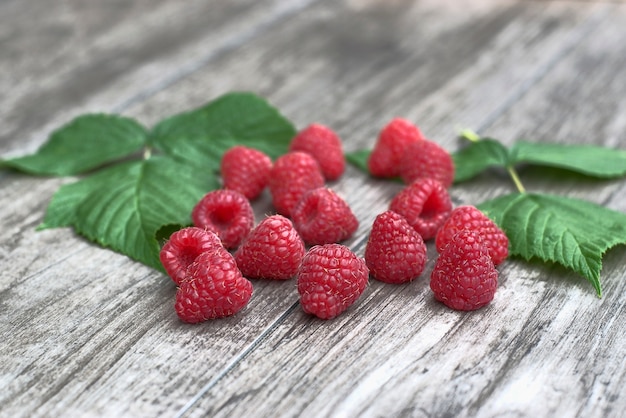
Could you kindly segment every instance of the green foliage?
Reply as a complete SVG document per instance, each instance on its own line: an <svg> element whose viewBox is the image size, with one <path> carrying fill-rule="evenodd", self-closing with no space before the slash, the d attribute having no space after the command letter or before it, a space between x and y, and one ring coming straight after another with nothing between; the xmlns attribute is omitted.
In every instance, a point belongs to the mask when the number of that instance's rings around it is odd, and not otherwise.
<svg viewBox="0 0 626 418"><path fill-rule="evenodd" d="M518 193L504 196L482 203L478 207L490 217L505 231L510 241L510 254L520 256L528 260L536 258L546 261L558 263L573 270L589 280L600 297L601 295L600 273L602 266L602 257L609 248L619 244L626 244L626 215L593 203L577 199L543 194Z"/></svg>
<svg viewBox="0 0 626 418"><path fill-rule="evenodd" d="M98 114L88 114L76 118L66 125L52 133L48 141L34 154L3 161L4 165L28 173L40 175L56 175L60 176L80 174L127 156L138 151L144 146L147 136L147 132L144 127L132 119L114 115Z"/></svg>
<svg viewBox="0 0 626 418"><path fill-rule="evenodd" d="M495 139L481 137L469 130L464 130L460 135L471 142L452 155L455 166L455 184L462 183L489 169L499 169L507 171L520 192L482 203L477 206L488 214L506 233L510 241L510 254L527 259L537 259L560 264L578 273L589 280L599 296L601 296L600 272L604 253L611 247L626 243L626 215L586 201L550 195L526 193L514 167L521 165L557 167L568 171L599 178L617 178L626 175L626 151L596 146L556 144L517 141L510 149ZM371 150L360 150L346 155L348 161L364 172L369 173L367 163Z"/></svg>
<svg viewBox="0 0 626 418"><path fill-rule="evenodd" d="M626 175L626 151L615 149L589 145L557 144L522 141L517 141L511 151L514 162L555 167L598 178L617 178Z"/></svg>
<svg viewBox="0 0 626 418"><path fill-rule="evenodd" d="M560 168L566 170L593 177L602 178L617 178L626 175L626 151L596 146L546 143L523 141L517 141L509 150L496 140L485 138L478 140L473 139L470 144L453 154L455 166L455 182L459 183L470 179L490 168L498 167L507 169L522 164Z"/></svg>
<svg viewBox="0 0 626 418"><path fill-rule="evenodd" d="M223 153L230 146L238 144L254 147L274 157L286 152L290 140L295 134L295 128L274 108L261 98L249 93L232 93L221 97L201 108L169 118L160 123L149 133L134 120L114 115L88 115L79 117L53 133L46 144L35 154L6 161L5 165L32 173L41 174L74 175L109 164L72 183L62 186L53 196L39 229L62 227L73 227L76 232L104 247L111 248L156 269L162 270L158 255L161 241L172 231L191 223L190 215L193 207L205 193L220 186L215 173Z"/></svg>
<svg viewBox="0 0 626 418"><path fill-rule="evenodd" d="M52 133L48 141L33 155L0 161L0 167L7 167L38 175L69 175L88 174L74 183L64 185L54 194L40 228L72 227L80 234L104 247L111 248L156 269L163 270L158 257L160 244L173 231L191 223L190 214L193 207L205 193L220 186L216 175L222 155L230 147L238 144L256 148L275 158L285 153L296 131L293 125L263 99L250 93L229 93L195 110L168 117L159 123L149 132L136 121L122 116L98 114L81 116ZM586 277L601 296L600 272L604 253L613 246L626 243L626 215L586 201L550 195L525 193L515 169L519 164L555 167L599 178L616 178L626 175L626 151L593 146L538 143L518 141L509 149L495 139L483 138L466 129L461 135L472 142L454 154L456 185L490 169L504 169L509 173L521 192L500 197L477 205L507 232L510 242L510 253L524 258L558 263ZM368 173L369 149L346 153L347 161Z"/></svg>
<svg viewBox="0 0 626 418"><path fill-rule="evenodd" d="M452 155L455 168L455 182L461 182L472 178L489 168L494 167L501 167L505 168L511 164L508 150L498 141L491 139L485 139L472 143L463 149Z"/></svg>
<svg viewBox="0 0 626 418"><path fill-rule="evenodd" d="M371 153L371 150L357 150L359 151L350 152L345 154L346 160L350 163L364 172L369 173L367 162Z"/></svg>
<svg viewBox="0 0 626 418"><path fill-rule="evenodd" d="M158 256L160 247L156 234L163 225L174 224L182 227L191 223L190 215L193 207L207 191L219 185L213 176L198 176L195 168L164 156L155 156L149 159L128 162L102 170L96 175L62 187L56 192L49 206L41 228L72 226L80 234L104 247L109 247L156 269L162 269Z"/></svg>
<svg viewBox="0 0 626 418"><path fill-rule="evenodd" d="M260 149L274 159L287 152L290 141L296 133L294 126L261 98L249 93L231 93L195 110L170 117L156 125L151 136L151 145L168 155L210 170L218 170L222 154L230 147L241 144Z"/></svg>

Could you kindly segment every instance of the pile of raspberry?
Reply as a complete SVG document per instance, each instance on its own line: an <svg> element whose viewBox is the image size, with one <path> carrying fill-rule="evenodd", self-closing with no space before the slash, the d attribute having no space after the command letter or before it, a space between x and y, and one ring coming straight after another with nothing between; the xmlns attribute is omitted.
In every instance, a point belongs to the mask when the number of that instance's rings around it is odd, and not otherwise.
<svg viewBox="0 0 626 418"><path fill-rule="evenodd" d="M434 239L439 255L431 275L430 286L436 299L456 310L475 310L487 304L494 298L498 279L496 267L508 256L508 240L504 232L475 207L462 205L453 210L448 190L454 179L454 167L450 154L434 142L425 138L417 127L406 120L397 118L382 129L368 161L369 170L373 176L387 178L399 177L407 184L391 201L389 209L375 217L362 259L341 243L354 235L359 224L347 201L326 184L340 178L345 170L345 158L341 139L332 129L320 124L311 124L294 137L287 152L274 161L260 150L236 145L224 153L221 162L222 189L209 192L194 207L191 216L194 225L174 232L161 249L160 258L165 270L177 286L175 309L181 321L192 323L233 315L245 308L253 294L252 280L289 280L295 277L302 310L323 319L335 318L354 304L364 291L370 277L386 283L400 284L412 281L422 275L428 260L425 241ZM256 224L252 204L267 188L276 211Z"/></svg>

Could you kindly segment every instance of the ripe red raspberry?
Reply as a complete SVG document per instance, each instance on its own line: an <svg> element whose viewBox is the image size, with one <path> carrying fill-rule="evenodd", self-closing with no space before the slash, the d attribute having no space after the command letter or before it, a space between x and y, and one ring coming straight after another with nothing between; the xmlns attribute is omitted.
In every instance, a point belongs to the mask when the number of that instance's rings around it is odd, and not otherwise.
<svg viewBox="0 0 626 418"><path fill-rule="evenodd" d="M172 233L168 241L165 243L160 252L160 260L167 273L174 282L178 285L184 279L187 268L203 253L218 247L223 247L217 235L213 233L200 228L192 227L188 227Z"/></svg>
<svg viewBox="0 0 626 418"><path fill-rule="evenodd" d="M430 285L436 299L453 309L466 311L474 310L486 305L493 299L498 284L498 273L486 248L483 244L479 234L473 231L463 230L456 234L438 258L432 271Z"/></svg>
<svg viewBox="0 0 626 418"><path fill-rule="evenodd" d="M368 167L371 174L378 177L395 177L400 175L399 164L405 149L408 145L423 140L424 138L418 127L405 119L395 118L382 129L372 152L368 160Z"/></svg>
<svg viewBox="0 0 626 418"><path fill-rule="evenodd" d="M261 151L243 146L237 145L227 150L222 157L220 169L224 188L238 191L248 199L253 200L259 196L267 185L269 180L269 175L272 165L271 158Z"/></svg>
<svg viewBox="0 0 626 418"><path fill-rule="evenodd" d="M367 285L369 272L364 260L358 257L348 248L339 244L327 244L322 246L315 246L310 249L305 256L298 272L298 289L302 308L307 313L313 314L322 319L331 319L342 313L358 299Z"/></svg>
<svg viewBox="0 0 626 418"><path fill-rule="evenodd" d="M382 282L397 284L411 281L422 274L427 260L427 248L422 238L415 229L411 227L404 217L392 211L386 211L375 218L365 250L365 260L372 276Z"/></svg>
<svg viewBox="0 0 626 418"><path fill-rule="evenodd" d="M324 178L320 170L319 164L311 155L303 152L295 151L285 154L277 159L270 173L269 186L273 204L279 214L289 217L298 202L307 191L324 186Z"/></svg>
<svg viewBox="0 0 626 418"><path fill-rule="evenodd" d="M232 190L221 189L207 193L196 205L193 209L192 214L192 219L195 226L201 228L211 231L217 234L225 247L229 249L236 248L252 229L254 225L254 214L250 202L239 192Z"/></svg>
<svg viewBox="0 0 626 418"><path fill-rule="evenodd" d="M392 199L389 209L403 216L408 222L422 237L425 240L435 237L438 230L450 215L452 209L452 205L450 197L447 191L438 181L427 178L419 179L406 187Z"/></svg>
<svg viewBox="0 0 626 418"><path fill-rule="evenodd" d="M404 182L409 184L420 178L432 178L440 182L445 188L449 188L453 184L455 170L453 161L451 155L444 149L435 142L428 140L424 140L407 145L399 163L399 173Z"/></svg>
<svg viewBox="0 0 626 418"><path fill-rule="evenodd" d="M342 143L338 135L332 129L320 124L312 124L298 133L293 139L290 145L289 151L300 151L305 152L313 156L319 164L322 173L326 180L331 181L338 179L343 173L345 169L345 159L343 151Z"/></svg>
<svg viewBox="0 0 626 418"><path fill-rule="evenodd" d="M250 299L253 291L252 285L239 271L232 255L222 247L216 247L212 250L201 254L187 269L185 279L181 282L176 294L175 310L182 321L190 323L197 323L209 319L221 318L235 314L246 306Z"/></svg>
<svg viewBox="0 0 626 418"><path fill-rule="evenodd" d="M237 264L242 273L248 278L261 278L283 280L289 279L295 275L305 252L304 244L290 220L280 215L274 215L266 218L258 224L242 244L235 254Z"/></svg>
<svg viewBox="0 0 626 418"><path fill-rule="evenodd" d="M358 221L348 204L342 198L329 188L318 188L307 192L295 208L292 214L292 218L296 229L306 244L311 245L317 245L340 242L352 236L358 227Z"/></svg>
<svg viewBox="0 0 626 418"><path fill-rule="evenodd" d="M480 234L483 243L487 249L492 259L494 265L498 265L507 258L509 241L504 232L490 219L483 213L474 206L459 206L453 210L450 216L437 233L436 240L436 248L440 254L446 246L459 231L466 229L474 231Z"/></svg>

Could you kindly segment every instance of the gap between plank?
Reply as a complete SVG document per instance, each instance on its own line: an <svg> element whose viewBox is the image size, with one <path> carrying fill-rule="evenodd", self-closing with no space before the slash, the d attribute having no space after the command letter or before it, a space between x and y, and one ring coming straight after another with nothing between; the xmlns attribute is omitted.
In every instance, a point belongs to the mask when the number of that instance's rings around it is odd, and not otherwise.
<svg viewBox="0 0 626 418"><path fill-rule="evenodd" d="M296 301L287 309L281 315L241 352L231 360L223 370L216 376L209 381L205 386L201 388L199 392L182 407L174 417L179 418L183 417L193 406L197 402L226 375L233 369L257 347L262 342L281 324L282 324L289 315L294 312L300 303Z"/></svg>
<svg viewBox="0 0 626 418"><path fill-rule="evenodd" d="M112 113L122 113L132 106L143 102L168 87L198 71L207 65L216 58L234 49L255 38L278 22L303 10L320 0L301 0L279 3L282 5L286 4L286 7L278 7L271 16L256 26L246 31L237 33L227 39L218 47L199 59L184 66L173 74L125 100L112 108Z"/></svg>

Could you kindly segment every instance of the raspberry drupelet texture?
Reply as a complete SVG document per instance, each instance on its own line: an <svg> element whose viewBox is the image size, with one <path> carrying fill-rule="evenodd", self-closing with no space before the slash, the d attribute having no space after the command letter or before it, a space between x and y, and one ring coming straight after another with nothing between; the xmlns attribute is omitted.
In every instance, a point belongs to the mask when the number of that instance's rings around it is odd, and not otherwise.
<svg viewBox="0 0 626 418"><path fill-rule="evenodd" d="M504 261L508 256L508 249L509 241L505 233L490 219L482 212L475 207L468 205L464 205L454 209L448 219L439 230L436 237L436 247L438 252L441 253L456 234L462 230L467 229L477 232L481 235L482 241L491 256L494 265L498 265Z"/></svg>
<svg viewBox="0 0 626 418"><path fill-rule="evenodd" d="M184 279L187 269L195 260L200 255L217 247L222 247L220 240L215 233L196 227L188 227L172 233L169 239L163 246L160 252L160 260L167 273L174 282L178 285Z"/></svg>
<svg viewBox="0 0 626 418"><path fill-rule="evenodd" d="M421 275L427 262L427 248L421 236L409 224L404 217L392 211L386 211L375 218L365 250L365 260L371 275L376 279L388 283L397 284L411 281Z"/></svg>
<svg viewBox="0 0 626 418"><path fill-rule="evenodd" d="M349 248L339 244L328 244L321 246L315 246L310 249L305 256L298 272L298 289L301 305L304 311L323 319L331 319L342 313L360 297L367 285L369 272L364 260L355 255Z"/></svg>
<svg viewBox="0 0 626 418"><path fill-rule="evenodd" d="M468 230L462 230L455 235L437 259L431 275L430 286L436 299L452 309L466 311L478 309L486 305L494 298L498 282L498 273L486 248L483 244L480 235L476 232Z"/></svg>
<svg viewBox="0 0 626 418"><path fill-rule="evenodd" d="M232 147L225 152L221 160L220 170L224 188L237 191L244 195L247 199L252 200L256 199L262 192L267 185L272 164L270 157L261 151L253 148L238 145Z"/></svg>
<svg viewBox="0 0 626 418"><path fill-rule="evenodd" d="M236 248L252 229L254 225L254 214L250 203L246 197L240 193L234 190L221 189L207 193L196 205L193 209L192 214L192 219L195 226L201 228L211 231L218 235L225 247L229 249Z"/></svg>
<svg viewBox="0 0 626 418"><path fill-rule="evenodd" d="M240 272L232 255L222 247L216 247L213 249L200 255L188 268L184 279L180 284L176 294L175 309L177 314L182 321L190 323L196 323L211 319L221 318L235 314L245 307L251 298L253 291L252 285Z"/></svg>
<svg viewBox="0 0 626 418"><path fill-rule="evenodd" d="M278 213L285 216L290 217L293 210L299 201L307 191L324 186L324 178L321 172L319 164L310 154L298 151L294 151L283 155L276 160L270 174L269 185L269 189L272 196L272 202Z"/></svg>
<svg viewBox="0 0 626 418"><path fill-rule="evenodd" d="M428 140L423 140L408 145L405 149L399 164L399 174L405 183L409 184L420 178L431 178L440 182L445 188L449 188L453 184L455 171L453 161L451 155L444 149L435 142Z"/></svg>
<svg viewBox="0 0 626 418"><path fill-rule="evenodd" d="M392 177L396 177L400 175L400 162L406 148L410 144L421 141L425 138L417 126L406 120L401 118L395 118L382 129L368 160L368 166L370 173L374 176L387 178Z"/></svg>
<svg viewBox="0 0 626 418"><path fill-rule="evenodd" d="M320 124L315 123L310 125L296 135L291 142L289 149L291 151L301 151L312 155L320 165L321 172L327 181L337 180L344 173L346 163L341 140L337 134L329 128Z"/></svg>
<svg viewBox="0 0 626 418"><path fill-rule="evenodd" d="M266 218L257 225L245 240L235 254L237 264L243 275L249 278L259 278L285 280L294 277L305 253L304 243L290 220L280 215L274 215Z"/></svg>
<svg viewBox="0 0 626 418"><path fill-rule="evenodd" d="M449 216L452 210L452 203L449 195L446 189L438 181L428 178L419 179L407 186L392 199L389 209L403 216L408 222L422 237L425 240L435 237L438 230L443 224Z"/></svg>
<svg viewBox="0 0 626 418"><path fill-rule="evenodd" d="M340 242L352 236L358 227L358 221L348 204L342 198L329 188L318 188L307 192L295 208L292 214L292 218L296 229L306 244L311 245L317 245Z"/></svg>

